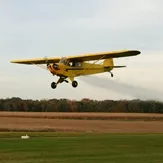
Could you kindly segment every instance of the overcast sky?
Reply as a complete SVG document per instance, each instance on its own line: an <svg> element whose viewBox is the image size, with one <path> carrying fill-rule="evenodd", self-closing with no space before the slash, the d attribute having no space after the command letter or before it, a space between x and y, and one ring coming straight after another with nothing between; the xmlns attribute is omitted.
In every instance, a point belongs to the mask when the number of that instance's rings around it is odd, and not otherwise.
<svg viewBox="0 0 163 163"><path fill-rule="evenodd" d="M35 99L66 98L79 100L83 98L100 99L98 100L109 99L117 100L122 99L133 99L137 98L146 99L154 99L163 100L163 31L163 9L162 11L163 1L159 0L79 0L30 0L26 1L18 0L0 0L0 98L20 97L26 99ZM57 80L57 77L53 77L50 73L35 66L20 65L16 64L11 64L9 60L18 59L22 59L73 55L94 52L112 51L123 49L136 49L141 51L140 55L135 57L115 59L115 65L126 65L127 68L113 70L115 78L111 78L109 73L105 73L91 77L80 77L76 79L80 85L75 89L69 84L64 83L58 86L56 90L52 90L50 86L51 82Z"/></svg>

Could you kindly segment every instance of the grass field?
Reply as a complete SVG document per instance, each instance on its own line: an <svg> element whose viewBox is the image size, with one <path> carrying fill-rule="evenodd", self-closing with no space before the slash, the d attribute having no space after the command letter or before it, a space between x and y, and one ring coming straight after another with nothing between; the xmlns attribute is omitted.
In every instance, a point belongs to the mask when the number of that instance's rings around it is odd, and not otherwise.
<svg viewBox="0 0 163 163"><path fill-rule="evenodd" d="M0 133L0 163L163 163L163 134L98 134L62 133L28 133L32 137L28 140L21 140L19 136L25 133Z"/></svg>

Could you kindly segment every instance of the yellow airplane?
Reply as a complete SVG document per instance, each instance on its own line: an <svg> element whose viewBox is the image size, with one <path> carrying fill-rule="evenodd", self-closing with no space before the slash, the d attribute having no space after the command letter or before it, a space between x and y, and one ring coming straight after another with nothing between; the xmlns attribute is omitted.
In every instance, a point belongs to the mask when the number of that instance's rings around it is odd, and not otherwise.
<svg viewBox="0 0 163 163"><path fill-rule="evenodd" d="M83 75L89 75L106 72L110 72L111 73L111 77L113 77L113 73L110 71L114 68L118 68L127 67L125 66L114 66L113 58L125 57L134 56L140 54L140 51L136 50L124 50L122 51L104 52L98 53L88 54L73 56L64 57L44 58L38 59L18 60L14 60L10 62L12 63L27 64L37 65L42 64L46 64L48 70L54 75L59 76L59 78L57 82L52 82L51 85L52 88L55 89L59 83L65 82L68 83L67 77L68 78L69 78L72 83L72 85L75 89L78 85L77 81L74 80L75 77Z"/></svg>

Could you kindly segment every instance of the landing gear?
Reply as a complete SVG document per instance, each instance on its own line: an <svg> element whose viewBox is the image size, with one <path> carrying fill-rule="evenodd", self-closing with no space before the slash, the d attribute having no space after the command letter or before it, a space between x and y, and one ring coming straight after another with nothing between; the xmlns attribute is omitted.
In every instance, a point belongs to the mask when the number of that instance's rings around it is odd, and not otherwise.
<svg viewBox="0 0 163 163"><path fill-rule="evenodd" d="M75 89L78 85L77 81L73 80L75 81L72 81L72 85Z"/></svg>
<svg viewBox="0 0 163 163"><path fill-rule="evenodd" d="M65 77L60 77L57 82L52 82L51 84L51 88L54 89L56 88L58 84L64 82L69 83L68 79L67 81ZM76 88L78 86L78 82L72 79L71 82L72 80L72 87Z"/></svg>
<svg viewBox="0 0 163 163"><path fill-rule="evenodd" d="M68 80L65 79L64 81L67 83L69 83Z"/></svg>
<svg viewBox="0 0 163 163"><path fill-rule="evenodd" d="M65 78L66 77L60 77L56 83L54 82L51 83L51 88L54 89L56 88L59 83L65 82L69 83L68 82Z"/></svg>
<svg viewBox="0 0 163 163"><path fill-rule="evenodd" d="M51 83L51 88L54 89L57 87L57 84L54 82Z"/></svg>
<svg viewBox="0 0 163 163"><path fill-rule="evenodd" d="M111 72L111 77L114 77L113 73L111 71L110 74Z"/></svg>

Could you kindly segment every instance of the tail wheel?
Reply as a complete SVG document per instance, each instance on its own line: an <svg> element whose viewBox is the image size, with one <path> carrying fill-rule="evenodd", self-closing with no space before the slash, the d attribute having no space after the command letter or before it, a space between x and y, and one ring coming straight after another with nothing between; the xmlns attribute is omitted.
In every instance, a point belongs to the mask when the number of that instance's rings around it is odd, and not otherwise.
<svg viewBox="0 0 163 163"><path fill-rule="evenodd" d="M77 81L73 81L72 84L72 85L75 89L78 85Z"/></svg>
<svg viewBox="0 0 163 163"><path fill-rule="evenodd" d="M51 88L54 89L57 87L57 84L54 82L51 83Z"/></svg>

